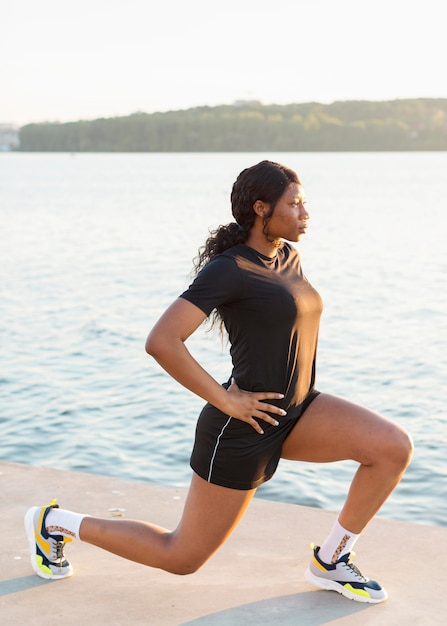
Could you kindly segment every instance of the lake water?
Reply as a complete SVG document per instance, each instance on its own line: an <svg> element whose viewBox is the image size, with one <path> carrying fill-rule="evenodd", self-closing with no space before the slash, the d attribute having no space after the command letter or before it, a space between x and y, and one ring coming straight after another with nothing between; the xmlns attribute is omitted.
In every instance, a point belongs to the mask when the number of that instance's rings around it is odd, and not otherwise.
<svg viewBox="0 0 447 626"><path fill-rule="evenodd" d="M305 186L311 218L309 232L299 246L305 272L325 301L319 343L317 387L370 406L408 428L415 440L415 457L403 481L379 514L386 518L447 526L446 408L447 404L447 291L446 287L447 183L447 153L127 154L38 154L0 153L0 457L4 460L122 477L184 487L190 480L189 458L197 415L203 402L171 380L143 350L146 335L162 311L189 284L193 258L211 228L231 220L228 191L240 170L267 157L296 168ZM335 510L341 506L355 467L351 462L317 465L282 461L275 477L257 491L259 497ZM200 329L188 344L195 357L221 382L229 377L229 359L218 333Z"/></svg>

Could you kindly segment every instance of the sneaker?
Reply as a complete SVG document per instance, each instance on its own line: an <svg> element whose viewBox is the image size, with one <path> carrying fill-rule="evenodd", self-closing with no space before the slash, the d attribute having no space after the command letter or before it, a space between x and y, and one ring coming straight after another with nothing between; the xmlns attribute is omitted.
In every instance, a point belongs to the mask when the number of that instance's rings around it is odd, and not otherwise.
<svg viewBox="0 0 447 626"><path fill-rule="evenodd" d="M73 574L73 568L64 556L64 549L65 543L72 541L71 539L59 534L49 534L46 529L45 522L47 516L51 508L59 508L54 499L48 506L30 508L27 512L24 520L25 528L29 543L31 558L31 565L38 576L45 579L60 579L68 577Z"/></svg>
<svg viewBox="0 0 447 626"><path fill-rule="evenodd" d="M313 585L319 588L329 590L333 590L352 600L368 603L379 603L385 601L388 596L386 591L382 588L378 582L369 579L362 575L361 571L350 561L354 557L354 553L348 553L344 555L337 561L333 564L327 564L320 560L318 553L320 548L310 544L313 551L313 558L308 569L305 573L306 580Z"/></svg>

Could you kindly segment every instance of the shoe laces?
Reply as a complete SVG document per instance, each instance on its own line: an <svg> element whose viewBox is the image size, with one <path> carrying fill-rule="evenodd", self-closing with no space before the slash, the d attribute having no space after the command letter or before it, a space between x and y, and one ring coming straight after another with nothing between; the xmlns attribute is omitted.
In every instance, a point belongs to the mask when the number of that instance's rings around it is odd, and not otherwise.
<svg viewBox="0 0 447 626"><path fill-rule="evenodd" d="M53 545L54 551L52 556L55 560L52 562L59 564L59 566L63 566L62 565L65 560L64 547L64 542L63 540L61 541L56 541Z"/></svg>
<svg viewBox="0 0 447 626"><path fill-rule="evenodd" d="M353 574L357 577L363 582L367 582L366 578L361 572L357 566L349 560L347 560L349 561L345 564L347 568L349 568Z"/></svg>

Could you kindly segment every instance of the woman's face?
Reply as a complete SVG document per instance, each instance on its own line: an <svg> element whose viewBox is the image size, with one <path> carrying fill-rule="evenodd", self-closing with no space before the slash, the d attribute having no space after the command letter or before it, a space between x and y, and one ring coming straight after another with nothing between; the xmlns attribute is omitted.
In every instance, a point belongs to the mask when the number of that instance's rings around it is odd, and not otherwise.
<svg viewBox="0 0 447 626"><path fill-rule="evenodd" d="M275 206L273 213L266 226L266 232L270 239L282 238L294 242L298 242L305 233L307 226L307 222L310 216L305 207L305 198L303 186L296 183L290 183L290 184Z"/></svg>

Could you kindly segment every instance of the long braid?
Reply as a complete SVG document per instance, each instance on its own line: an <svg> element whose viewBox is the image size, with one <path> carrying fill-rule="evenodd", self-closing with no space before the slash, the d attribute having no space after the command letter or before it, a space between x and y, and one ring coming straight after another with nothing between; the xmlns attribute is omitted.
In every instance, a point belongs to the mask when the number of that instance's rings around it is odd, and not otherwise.
<svg viewBox="0 0 447 626"><path fill-rule="evenodd" d="M207 240L204 245L199 251L198 255L194 261L194 268L196 273L211 260L228 249L234 246L245 242L248 236L248 231L236 222L233 222L226 225L221 225L215 230L210 232L210 236Z"/></svg>

